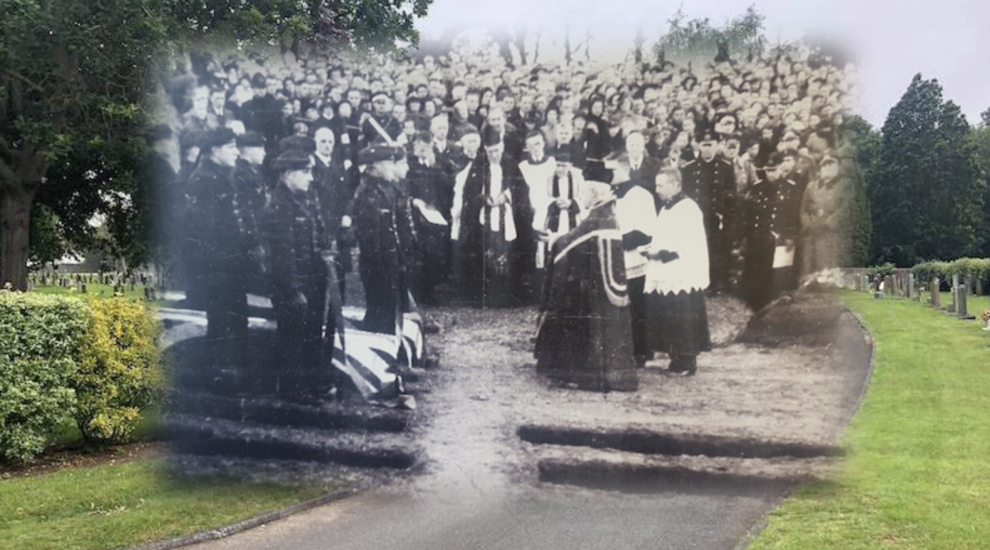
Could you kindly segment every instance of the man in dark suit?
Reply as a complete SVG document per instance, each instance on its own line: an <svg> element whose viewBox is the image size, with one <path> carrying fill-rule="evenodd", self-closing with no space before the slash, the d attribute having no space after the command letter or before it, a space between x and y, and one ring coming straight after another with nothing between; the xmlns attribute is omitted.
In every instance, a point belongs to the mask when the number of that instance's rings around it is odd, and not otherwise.
<svg viewBox="0 0 990 550"><path fill-rule="evenodd" d="M626 136L625 145L629 166L629 180L649 191L653 195L655 178L660 169L660 161L646 154L646 148L645 139L642 133L637 130L631 132Z"/></svg>
<svg viewBox="0 0 990 550"><path fill-rule="evenodd" d="M324 234L325 242L321 244L324 249L335 251L338 287L341 297L345 297L345 274L352 270L351 251L352 246L348 237L351 221L350 217L357 179L349 160L337 150L335 133L329 128L319 128L314 135L316 147L313 171L313 185L318 203L318 212L324 226Z"/></svg>

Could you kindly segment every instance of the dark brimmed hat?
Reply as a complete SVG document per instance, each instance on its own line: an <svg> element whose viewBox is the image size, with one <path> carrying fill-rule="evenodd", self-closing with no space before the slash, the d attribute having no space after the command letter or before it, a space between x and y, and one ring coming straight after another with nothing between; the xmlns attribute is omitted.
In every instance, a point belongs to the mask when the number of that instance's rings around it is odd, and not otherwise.
<svg viewBox="0 0 990 550"><path fill-rule="evenodd" d="M165 124L160 124L152 127L145 134L146 143L150 144L159 141L171 139L173 134L171 127Z"/></svg>
<svg viewBox="0 0 990 550"><path fill-rule="evenodd" d="M301 152L307 155L313 154L316 150L315 140L306 136L294 135L282 139L279 143L279 151L283 153L291 150Z"/></svg>
<svg viewBox="0 0 990 550"><path fill-rule="evenodd" d="M311 168L311 160L310 155L298 150L291 149L284 152L277 158L273 164L273 169L279 172L301 170L305 170Z"/></svg>
<svg viewBox="0 0 990 550"><path fill-rule="evenodd" d="M265 144L265 140L263 135L257 132L249 131L241 135L236 137L236 142L238 147L263 147Z"/></svg>
<svg viewBox="0 0 990 550"><path fill-rule="evenodd" d="M188 131L180 135L179 141L181 149L185 150L194 147L201 147L207 132L203 131Z"/></svg>
<svg viewBox="0 0 990 550"><path fill-rule="evenodd" d="M384 144L373 144L361 150L358 154L358 161L360 165L366 165L384 161L398 161L405 158L405 149L401 146L391 146Z"/></svg>
<svg viewBox="0 0 990 550"><path fill-rule="evenodd" d="M235 142L236 136L234 132L229 128L224 127L210 130L204 133L199 144L201 148L205 149L219 147L232 142Z"/></svg>

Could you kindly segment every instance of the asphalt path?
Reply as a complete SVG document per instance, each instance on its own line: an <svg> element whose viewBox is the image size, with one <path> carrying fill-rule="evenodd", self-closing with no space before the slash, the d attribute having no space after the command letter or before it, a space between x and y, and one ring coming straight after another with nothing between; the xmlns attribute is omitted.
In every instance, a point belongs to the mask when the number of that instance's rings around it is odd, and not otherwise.
<svg viewBox="0 0 990 550"><path fill-rule="evenodd" d="M429 477L411 486L381 488L225 539L193 547L200 550L324 549L355 550L394 548L414 550L458 549L678 549L734 549L788 491L786 484L706 487L684 487L668 493L645 495L589 490L566 486L513 487L489 492L478 487L459 491L434 492L428 488Z"/></svg>
<svg viewBox="0 0 990 550"><path fill-rule="evenodd" d="M794 480L754 480L743 477L675 480L659 492L639 493L636 486L617 490L600 490L539 482L534 467L535 450L519 443L511 426L506 426L512 407L500 402L494 390L506 380L506 373L494 367L440 369L443 379L432 394L424 396L427 409L431 400L444 402L427 428L429 461L423 471L339 501L223 539L190 547L199 550L232 550L293 549L297 550L466 549L569 549L685 549L728 550L744 547L749 534L760 529L764 517L794 488ZM858 405L858 396L868 379L865 375L846 389L849 420ZM473 343L469 340L448 342L448 349L461 358Z"/></svg>

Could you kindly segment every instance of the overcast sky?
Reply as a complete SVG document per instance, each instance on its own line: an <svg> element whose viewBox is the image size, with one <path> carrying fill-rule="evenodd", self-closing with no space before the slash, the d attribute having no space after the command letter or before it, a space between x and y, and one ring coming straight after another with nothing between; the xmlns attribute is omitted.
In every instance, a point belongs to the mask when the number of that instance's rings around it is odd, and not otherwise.
<svg viewBox="0 0 990 550"><path fill-rule="evenodd" d="M689 18L708 17L718 24L743 13L748 6L755 3L757 11L766 16L766 33L769 38L797 39L810 30L823 31L839 37L858 60L863 86L861 113L876 126L881 125L889 110L905 91L914 74L920 72L926 78L937 78L943 87L945 97L960 105L971 124L978 122L980 112L990 107L990 4L988 0L940 0L936 2L881 0L820 0L812 2L801 0L691 0L676 2L621 0L434 0L429 13L418 25L424 35L439 34L445 27L489 23L512 23L524 18L533 26L545 23L547 42L562 40L564 22L569 20L572 33L583 34L590 27L595 37L591 53L613 58L631 49L637 24L642 21L647 38L657 36L665 29L667 19L681 6Z"/></svg>

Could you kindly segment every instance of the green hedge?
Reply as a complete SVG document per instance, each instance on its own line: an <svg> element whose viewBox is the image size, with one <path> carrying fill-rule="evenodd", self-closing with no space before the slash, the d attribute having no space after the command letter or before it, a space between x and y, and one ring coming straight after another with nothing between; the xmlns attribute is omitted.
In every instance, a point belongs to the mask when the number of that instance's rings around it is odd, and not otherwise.
<svg viewBox="0 0 990 550"><path fill-rule="evenodd" d="M990 259L982 258L962 258L952 261L928 261L916 265L911 269L917 280L924 283L930 282L935 277L945 279L955 275L983 280L990 276Z"/></svg>
<svg viewBox="0 0 990 550"><path fill-rule="evenodd" d="M27 462L46 448L55 432L67 420L75 420L88 441L97 443L126 441L138 420L138 411L156 400L164 387L157 340L161 328L152 311L137 303L121 299L83 301L63 296L0 291L0 461Z"/></svg>
<svg viewBox="0 0 990 550"><path fill-rule="evenodd" d="M26 461L44 450L62 420L75 412L76 398L73 384L81 351L81 339L89 323L88 309L84 303L62 297L15 293L0 291L0 458L9 461Z"/></svg>

